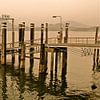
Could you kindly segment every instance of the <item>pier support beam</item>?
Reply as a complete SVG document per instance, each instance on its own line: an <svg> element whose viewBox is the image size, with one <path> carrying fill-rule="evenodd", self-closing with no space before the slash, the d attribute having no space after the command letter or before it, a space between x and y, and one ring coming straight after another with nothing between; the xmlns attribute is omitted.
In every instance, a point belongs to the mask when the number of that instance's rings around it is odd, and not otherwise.
<svg viewBox="0 0 100 100"><path fill-rule="evenodd" d="M30 71L31 73L34 65L34 48L30 48ZM34 45L34 25L35 27L34 23L31 23L30 26L30 44L33 45Z"/></svg>
<svg viewBox="0 0 100 100"><path fill-rule="evenodd" d="M1 56L1 64L5 65L6 63L6 31L7 31L6 27L6 23L2 23L2 43Z"/></svg>

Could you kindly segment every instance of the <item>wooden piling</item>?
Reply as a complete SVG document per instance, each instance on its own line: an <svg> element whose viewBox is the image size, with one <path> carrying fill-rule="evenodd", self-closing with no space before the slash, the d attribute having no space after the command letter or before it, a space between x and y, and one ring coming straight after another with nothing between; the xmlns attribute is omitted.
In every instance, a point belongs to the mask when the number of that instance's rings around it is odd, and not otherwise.
<svg viewBox="0 0 100 100"><path fill-rule="evenodd" d="M6 63L6 32L7 34L6 30L7 32L6 25L8 23L4 22L6 23L2 23L2 42L1 55L1 64L5 65Z"/></svg>
<svg viewBox="0 0 100 100"><path fill-rule="evenodd" d="M46 36L45 40L45 44L48 44L48 23L46 23L46 26L45 31L46 35L45 38ZM47 71L48 58L48 52L46 50L45 55L45 65Z"/></svg>
<svg viewBox="0 0 100 100"><path fill-rule="evenodd" d="M21 54L21 46L22 34L22 24L19 24L19 55L18 55L19 67L20 67Z"/></svg>
<svg viewBox="0 0 100 100"><path fill-rule="evenodd" d="M54 61L54 51L52 51L51 54L51 62L50 75L50 79L53 80L53 73Z"/></svg>
<svg viewBox="0 0 100 100"><path fill-rule="evenodd" d="M13 47L12 52L12 64L16 63L15 62L15 58L14 49L14 38L15 40L14 35L14 19L12 19L12 49Z"/></svg>
<svg viewBox="0 0 100 100"><path fill-rule="evenodd" d="M67 72L67 48L63 48L64 50L62 56L62 81L65 76ZM68 27L69 23L66 23L65 28L65 32L64 43L68 43Z"/></svg>
<svg viewBox="0 0 100 100"><path fill-rule="evenodd" d="M34 48L30 48L30 72L32 72L32 69L34 65ZM30 44L33 45L34 43L34 23L31 23L30 26Z"/></svg>
<svg viewBox="0 0 100 100"><path fill-rule="evenodd" d="M25 28L25 23L23 21L22 27L22 31L21 35L22 33L21 38L21 57L20 68L23 69L25 68L25 47L24 40Z"/></svg>
<svg viewBox="0 0 100 100"><path fill-rule="evenodd" d="M41 48L40 53L40 62L39 69L39 73L46 73L45 62L45 44L43 44L43 40L44 30L44 24L41 24L41 46L40 50Z"/></svg>
<svg viewBox="0 0 100 100"><path fill-rule="evenodd" d="M55 53L55 79L57 79L57 75L58 67L58 50L56 48Z"/></svg>
<svg viewBox="0 0 100 100"><path fill-rule="evenodd" d="M64 50L62 56L62 80L64 78L67 72L67 48L64 48Z"/></svg>
<svg viewBox="0 0 100 100"><path fill-rule="evenodd" d="M97 49L94 49L93 62L93 69L92 70L94 71L96 67L96 58L97 56L96 55ZM96 27L96 31L95 38L95 44L97 44L98 33L99 27Z"/></svg>

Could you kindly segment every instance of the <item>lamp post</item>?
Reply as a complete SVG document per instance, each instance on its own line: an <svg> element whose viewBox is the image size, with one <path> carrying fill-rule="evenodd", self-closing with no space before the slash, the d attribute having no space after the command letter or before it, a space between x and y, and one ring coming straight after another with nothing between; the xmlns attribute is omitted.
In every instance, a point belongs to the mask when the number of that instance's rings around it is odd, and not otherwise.
<svg viewBox="0 0 100 100"><path fill-rule="evenodd" d="M60 18L60 39L62 43L62 33L63 29L62 24L62 16L51 16L54 18Z"/></svg>

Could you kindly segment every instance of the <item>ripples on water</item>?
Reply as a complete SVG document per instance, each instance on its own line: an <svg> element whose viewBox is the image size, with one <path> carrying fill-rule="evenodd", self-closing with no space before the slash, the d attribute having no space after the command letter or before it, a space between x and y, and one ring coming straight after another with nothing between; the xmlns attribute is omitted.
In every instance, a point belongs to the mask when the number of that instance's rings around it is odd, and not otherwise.
<svg viewBox="0 0 100 100"><path fill-rule="evenodd" d="M93 74L93 79L92 83L93 83L91 86L95 84L97 88L92 91L88 92L81 90L70 90L67 85L67 80L65 77L63 81L62 79L61 81L56 78L54 80L48 79L48 77L44 75L39 75L39 77L35 77L34 74L30 73L32 74L25 73L25 71L23 70L14 69L14 67L9 65L5 66L0 66L0 88L0 100L99 100L100 98L100 77L99 72Z"/></svg>

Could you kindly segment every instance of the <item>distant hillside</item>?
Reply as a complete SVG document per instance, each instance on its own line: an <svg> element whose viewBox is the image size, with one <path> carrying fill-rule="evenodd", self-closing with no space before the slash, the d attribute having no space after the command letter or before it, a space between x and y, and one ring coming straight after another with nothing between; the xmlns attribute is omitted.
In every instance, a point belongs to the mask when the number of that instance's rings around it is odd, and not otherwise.
<svg viewBox="0 0 100 100"><path fill-rule="evenodd" d="M86 25L73 21L69 21L70 25L69 23L69 30L74 31L95 31L95 28L97 27L93 26ZM49 30L50 31L60 31L60 24L58 23L54 24L49 24L49 28L48 26ZM12 26L10 22L6 23L9 24L6 26L8 26L7 28L10 32L12 30ZM14 27L15 31L18 31L18 25L15 24ZM35 29L36 31L40 31L41 29L40 25L39 27L36 27ZM29 26L25 26L25 30L28 31L30 29ZM63 24L63 29L64 31L65 24ZM100 29L99 30L100 32Z"/></svg>

